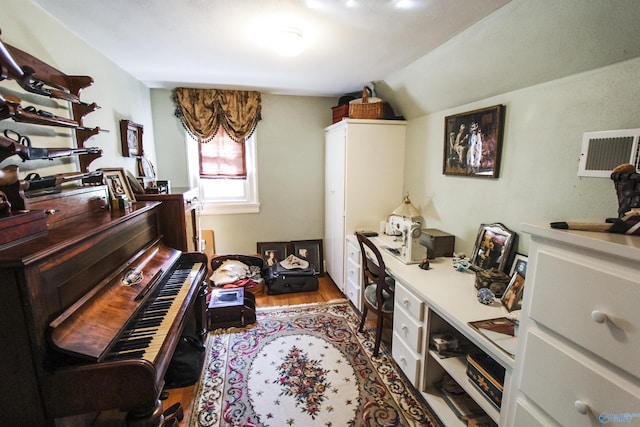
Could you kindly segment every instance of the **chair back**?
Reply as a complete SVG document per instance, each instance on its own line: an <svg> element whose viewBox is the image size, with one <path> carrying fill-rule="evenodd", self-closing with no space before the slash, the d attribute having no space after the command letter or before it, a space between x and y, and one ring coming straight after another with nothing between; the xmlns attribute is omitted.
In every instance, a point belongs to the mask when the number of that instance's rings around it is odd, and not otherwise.
<svg viewBox="0 0 640 427"><path fill-rule="evenodd" d="M382 292L385 291L390 294L394 294L394 289L390 287L388 283L385 279L387 276L385 264L381 254L378 249L369 238L362 234L355 232L360 247L362 259L362 264L365 286L371 283L377 284L378 301L382 301ZM373 259L368 255L368 251L373 255L375 259Z"/></svg>

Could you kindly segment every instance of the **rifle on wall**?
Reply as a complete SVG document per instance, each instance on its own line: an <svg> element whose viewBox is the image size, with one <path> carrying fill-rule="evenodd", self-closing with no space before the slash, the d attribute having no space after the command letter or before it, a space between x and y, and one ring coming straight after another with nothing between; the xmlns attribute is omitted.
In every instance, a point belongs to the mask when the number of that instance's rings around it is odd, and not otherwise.
<svg viewBox="0 0 640 427"><path fill-rule="evenodd" d="M36 77L34 69L28 66L19 66L10 53L4 44L0 40L0 81L8 78L14 80L26 91L51 98L65 100L74 103L81 103L79 97L75 95L53 87L44 87L51 84Z"/></svg>
<svg viewBox="0 0 640 427"><path fill-rule="evenodd" d="M8 94L6 98L0 95L0 120L10 118L17 122L21 122L41 125L45 125L69 128L81 128L78 122L74 120L54 115L52 113L42 110L38 110L32 106L22 108L20 104L21 102L20 98Z"/></svg>
<svg viewBox="0 0 640 427"><path fill-rule="evenodd" d="M91 183L100 184L104 181L103 171L96 171L83 173L79 172L64 173L42 177L35 173L27 175L25 180L19 179L18 170L18 166L14 165L10 165L0 170L0 192L4 193L13 210L25 210L29 209L28 196L24 192L31 192L37 195L39 191L50 190L59 191L59 186L66 182L81 180L91 180Z"/></svg>
<svg viewBox="0 0 640 427"><path fill-rule="evenodd" d="M25 185L22 186L24 191L35 191L57 187L66 182L95 178L104 176L101 170L89 172L75 172L63 173L42 177L36 173L29 173L22 182L19 178L17 166L11 165L0 170L0 188L13 185L20 182Z"/></svg>
<svg viewBox="0 0 640 427"><path fill-rule="evenodd" d="M91 178L102 177L103 173L102 171L94 171L90 172L75 172L63 173L42 177L36 173L31 173L26 176L25 181L28 184L24 190L29 192L47 189L51 188L55 188L66 182L76 181Z"/></svg>
<svg viewBox="0 0 640 427"><path fill-rule="evenodd" d="M47 148L41 148L33 147L30 140L27 136L21 135L13 130L5 129L4 136L0 135L0 162L14 155L19 156L23 161L41 159L53 160L55 158L65 157L74 155L91 154L96 154L101 155L102 150L96 147L76 148L63 147ZM11 138L10 133L16 137Z"/></svg>

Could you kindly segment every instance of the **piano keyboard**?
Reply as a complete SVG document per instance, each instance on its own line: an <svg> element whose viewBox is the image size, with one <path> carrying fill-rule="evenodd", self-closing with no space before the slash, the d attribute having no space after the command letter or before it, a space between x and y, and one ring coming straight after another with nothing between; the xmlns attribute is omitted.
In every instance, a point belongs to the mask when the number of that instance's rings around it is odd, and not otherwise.
<svg viewBox="0 0 640 427"><path fill-rule="evenodd" d="M190 289L193 282L203 264L199 263L181 263L174 269L155 297L140 314L129 324L108 354L107 359L145 359L153 363L179 310Z"/></svg>

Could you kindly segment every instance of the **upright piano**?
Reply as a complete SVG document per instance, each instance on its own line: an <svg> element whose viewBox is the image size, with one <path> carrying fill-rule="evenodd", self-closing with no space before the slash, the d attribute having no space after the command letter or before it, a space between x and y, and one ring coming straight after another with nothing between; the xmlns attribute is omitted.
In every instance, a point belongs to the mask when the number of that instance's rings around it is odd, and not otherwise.
<svg viewBox="0 0 640 427"><path fill-rule="evenodd" d="M207 257L201 253L181 251L163 244L159 228L159 202L139 202L124 210L110 210L106 187L98 186L85 190L72 191L63 197L52 197L30 205L48 212L46 230L0 246L0 424L19 426L56 426L82 414L93 414L116 409L126 413L127 424L133 426L158 426L162 424L163 407L160 398L164 384L163 378L180 337L186 326L203 335L206 328L204 295L206 287Z"/></svg>

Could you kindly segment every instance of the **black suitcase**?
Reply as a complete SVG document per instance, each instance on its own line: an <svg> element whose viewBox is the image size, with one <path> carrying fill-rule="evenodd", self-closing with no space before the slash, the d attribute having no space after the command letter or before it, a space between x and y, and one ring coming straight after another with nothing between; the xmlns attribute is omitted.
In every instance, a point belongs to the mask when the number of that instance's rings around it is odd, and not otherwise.
<svg viewBox="0 0 640 427"><path fill-rule="evenodd" d="M319 288L318 279L312 266L306 269L286 269L278 263L270 266L266 270L265 279L267 287L267 294L272 295L300 292L315 291Z"/></svg>

